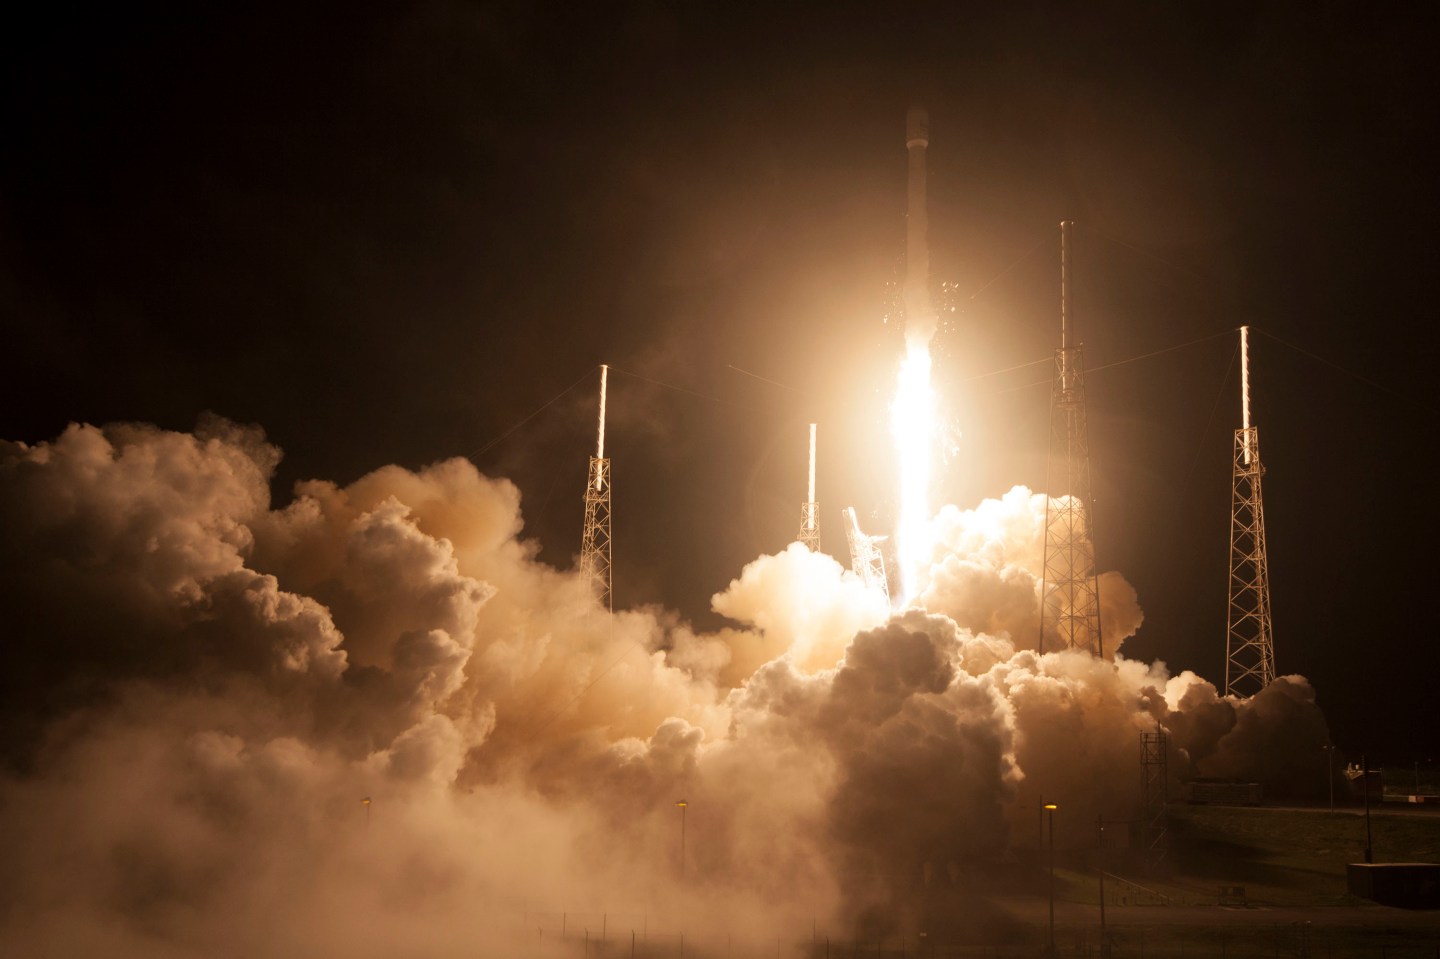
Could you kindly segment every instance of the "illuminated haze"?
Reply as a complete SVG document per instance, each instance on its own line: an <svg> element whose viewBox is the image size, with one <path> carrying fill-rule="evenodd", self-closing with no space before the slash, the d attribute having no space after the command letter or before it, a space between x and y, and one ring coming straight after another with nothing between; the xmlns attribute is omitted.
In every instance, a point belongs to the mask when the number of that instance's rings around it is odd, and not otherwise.
<svg viewBox="0 0 1440 959"><path fill-rule="evenodd" d="M190 434L136 424L74 425L48 443L0 443L0 543L14 572L2 586L12 625L2 656L4 915L0 948L6 955L424 956L504 949L532 939L535 914L607 914L611 936L634 925L765 943L808 936L813 922L838 933L915 931L927 896L958 889L983 902L983 866L1028 839L1036 796L1064 797L1067 816L1128 818L1134 810L1138 733L1163 727L1172 734L1171 774L1241 776L1280 790L1312 772L1328 734L1307 681L1287 676L1247 703L1224 699L1201 677L1127 659L1034 653L1045 497L1020 487L967 508L947 504L928 517L930 544L913 609L894 615L839 562L795 544L749 563L712 601L733 626L703 633L664 608L604 612L576 574L538 562L515 485L455 458L415 471L387 465L346 486L306 480L287 507L272 509L270 481L281 454L258 429L208 417ZM1119 644L1142 623L1138 597L1118 572L1101 576L1103 630ZM689 802L685 883L678 882L676 799Z"/></svg>

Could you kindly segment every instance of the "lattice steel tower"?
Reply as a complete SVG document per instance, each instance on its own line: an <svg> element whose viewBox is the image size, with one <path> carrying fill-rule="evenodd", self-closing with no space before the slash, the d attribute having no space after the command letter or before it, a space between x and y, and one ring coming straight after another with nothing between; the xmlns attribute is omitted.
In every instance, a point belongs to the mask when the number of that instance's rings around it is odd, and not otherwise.
<svg viewBox="0 0 1440 959"><path fill-rule="evenodd" d="M1153 870L1165 857L1168 845L1167 826L1168 782L1168 736L1163 730L1141 731L1142 802L1141 831L1147 868Z"/></svg>
<svg viewBox="0 0 1440 959"><path fill-rule="evenodd" d="M860 530L854 507L847 507L841 512L845 521L847 541L852 558L852 570L868 588L878 590L885 598L888 605L890 599L890 591L883 553L880 545L887 537L866 535Z"/></svg>
<svg viewBox="0 0 1440 959"><path fill-rule="evenodd" d="M1240 327L1242 379L1242 428L1235 431L1232 485L1226 680L1225 695L1251 696L1275 679L1270 596L1261 480L1265 471L1260 458L1257 427L1251 425L1248 355L1248 326Z"/></svg>
<svg viewBox="0 0 1440 959"><path fill-rule="evenodd" d="M818 526L818 504L816 500L815 472L816 468L816 424L812 422L809 426L809 458L808 481L808 497L806 502L802 504L801 525L797 540L813 552L818 552L820 548L820 540Z"/></svg>
<svg viewBox="0 0 1440 959"><path fill-rule="evenodd" d="M1082 348L1071 344L1070 271L1070 240L1073 221L1061 222L1061 347L1056 353L1050 430L1039 650L1045 652L1047 627L1054 629L1059 648L1081 648L1098 656L1103 654L1093 540L1093 511Z"/></svg>
<svg viewBox="0 0 1440 959"><path fill-rule="evenodd" d="M608 609L612 609L611 513L610 462L604 455L608 365L601 365L597 443L596 455L589 459L589 471L584 501L585 508L579 571L590 579L598 599Z"/></svg>

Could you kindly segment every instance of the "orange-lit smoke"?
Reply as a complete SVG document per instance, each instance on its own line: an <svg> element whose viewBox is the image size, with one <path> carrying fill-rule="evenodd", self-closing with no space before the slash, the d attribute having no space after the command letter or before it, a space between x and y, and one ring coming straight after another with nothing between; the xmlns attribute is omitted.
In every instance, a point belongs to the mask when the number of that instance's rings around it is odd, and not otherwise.
<svg viewBox="0 0 1440 959"><path fill-rule="evenodd" d="M1288 676L1247 703L1223 698L1203 679L1136 662L1033 652L1045 497L1021 488L967 510L947 505L933 519L918 608L893 615L840 563L795 545L753 561L713 601L734 626L708 633L659 608L608 613L577 574L540 564L523 530L517 488L454 459L414 471L386 466L348 485L303 482L288 507L271 509L268 480L280 454L256 429L210 419L191 435L138 425L74 426L49 444L0 444L0 549L12 573L0 586L8 640L0 649L0 838L10 867L0 874L0 952L9 955L248 956L509 954L558 948L558 936L688 935L697 950L733 935L737 956L823 930L915 930L924 895L963 888L977 902L988 888L971 877L1007 851L1011 824L1038 793L1064 798L1067 814L1127 818L1135 798L1137 733L1165 727L1176 746L1171 772L1297 776L1328 738L1308 683ZM1108 576L1106 635L1128 636L1142 620L1133 592ZM679 883L677 798L687 799L686 882Z"/></svg>

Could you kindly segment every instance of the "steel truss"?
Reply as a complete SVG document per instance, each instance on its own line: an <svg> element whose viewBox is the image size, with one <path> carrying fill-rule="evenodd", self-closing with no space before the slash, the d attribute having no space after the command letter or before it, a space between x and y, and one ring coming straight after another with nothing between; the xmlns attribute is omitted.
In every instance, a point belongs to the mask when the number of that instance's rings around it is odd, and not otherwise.
<svg viewBox="0 0 1440 959"><path fill-rule="evenodd" d="M607 609L612 609L612 563L611 550L612 536L611 513L610 462L608 458L591 457L589 461L589 475L585 495L585 509L580 560L580 573L589 579L601 604Z"/></svg>
<svg viewBox="0 0 1440 959"><path fill-rule="evenodd" d="M867 586L882 593L888 605L890 599L890 593L883 554L879 544L885 537L865 535L860 529L853 507L845 507L844 512L847 539L852 559L852 570Z"/></svg>
<svg viewBox="0 0 1440 959"><path fill-rule="evenodd" d="M1079 346L1057 349L1052 403L1039 650L1045 652L1047 628L1053 628L1058 648L1083 648L1098 656L1103 655L1098 588L1092 534L1091 481L1082 350Z"/></svg>
<svg viewBox="0 0 1440 959"><path fill-rule="evenodd" d="M1164 859L1168 845L1167 830L1168 774L1168 738L1165 731L1141 731L1142 807L1141 819L1142 839L1147 867L1153 870Z"/></svg>
<svg viewBox="0 0 1440 959"><path fill-rule="evenodd" d="M802 503L801 518L801 527L796 540L803 544L812 552L820 552L820 540L818 526L818 504L814 502Z"/></svg>
<svg viewBox="0 0 1440 959"><path fill-rule="evenodd" d="M1251 696L1271 683L1275 677L1270 595L1262 493L1262 478L1265 471L1260 459L1257 426L1236 429L1233 461L1226 674L1225 695Z"/></svg>

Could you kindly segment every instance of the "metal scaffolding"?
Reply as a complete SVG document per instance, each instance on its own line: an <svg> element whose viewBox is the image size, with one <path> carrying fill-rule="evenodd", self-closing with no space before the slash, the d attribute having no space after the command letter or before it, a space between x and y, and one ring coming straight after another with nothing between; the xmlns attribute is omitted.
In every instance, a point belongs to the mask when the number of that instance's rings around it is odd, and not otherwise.
<svg viewBox="0 0 1440 959"><path fill-rule="evenodd" d="M1054 629L1056 647L1085 649L1098 656L1103 654L1093 539L1093 509L1082 348L1070 345L1070 236L1072 221L1061 222L1061 306L1062 328L1061 348L1056 351L1049 449L1043 572L1038 649L1045 653L1047 628Z"/></svg>
<svg viewBox="0 0 1440 959"><path fill-rule="evenodd" d="M604 441L608 366L601 365L600 398L596 455L589 459L589 470L584 500L585 506L580 559L580 573L589 579L601 604L607 609L612 609L612 552L610 460L604 457Z"/></svg>
<svg viewBox="0 0 1440 959"><path fill-rule="evenodd" d="M1252 696L1275 679L1270 596L1262 491L1263 466L1260 457L1257 427L1251 425L1248 353L1248 327L1241 327L1242 407L1242 428L1235 431L1232 473L1232 498L1229 561L1229 588L1225 695Z"/></svg>
<svg viewBox="0 0 1440 959"><path fill-rule="evenodd" d="M846 527L846 534L852 560L852 570L867 586L881 592L888 604L890 600L890 593L883 554L879 545L886 537L865 535L860 529L853 506L843 510Z"/></svg>
<svg viewBox="0 0 1440 959"><path fill-rule="evenodd" d="M1147 867L1153 870L1164 860L1168 845L1166 811L1168 799L1168 738L1164 730L1141 731L1142 805L1141 819L1142 841Z"/></svg>

